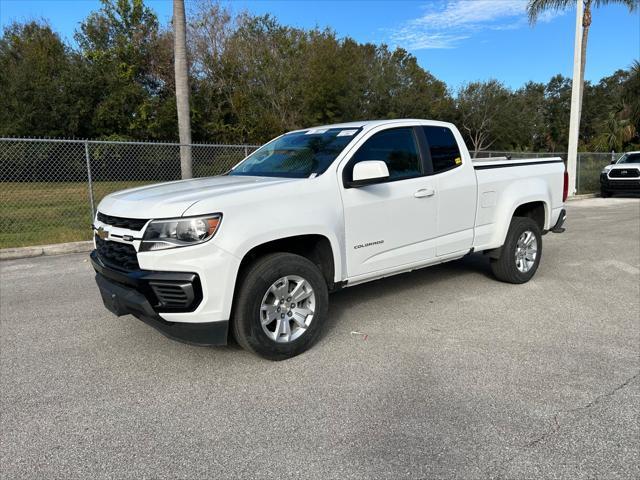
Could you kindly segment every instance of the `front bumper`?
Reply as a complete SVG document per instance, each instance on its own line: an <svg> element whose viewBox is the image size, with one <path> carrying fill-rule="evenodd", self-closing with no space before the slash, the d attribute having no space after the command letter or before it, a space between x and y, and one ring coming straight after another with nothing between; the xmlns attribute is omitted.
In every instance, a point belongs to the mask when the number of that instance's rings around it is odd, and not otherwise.
<svg viewBox="0 0 640 480"><path fill-rule="evenodd" d="M189 273L171 272L160 272L140 270L125 272L111 268L103 263L94 251L90 256L93 267L96 272L96 281L105 307L117 316L130 314L152 326L170 338L192 344L209 346L226 344L228 333L228 320L203 323L187 323L166 321L160 315L158 311L172 307L163 304L154 293L153 285L177 285L187 290L189 284L193 292L193 297L188 308L195 308L199 302L197 275Z"/></svg>
<svg viewBox="0 0 640 480"><path fill-rule="evenodd" d="M611 192L617 192L640 193L640 179L636 178L622 179L609 179L606 174L601 174L600 179L600 184L602 189Z"/></svg>

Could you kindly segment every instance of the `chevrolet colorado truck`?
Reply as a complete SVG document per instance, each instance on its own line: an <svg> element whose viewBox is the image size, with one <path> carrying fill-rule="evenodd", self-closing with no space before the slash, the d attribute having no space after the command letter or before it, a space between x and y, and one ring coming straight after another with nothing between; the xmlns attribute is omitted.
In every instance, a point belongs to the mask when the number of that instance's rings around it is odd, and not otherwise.
<svg viewBox="0 0 640 480"><path fill-rule="evenodd" d="M301 353L316 341L328 316L329 292L400 273L461 258L474 251L487 254L496 279L518 285L533 278L541 259L543 233L563 231L568 182L561 158L473 161L458 130L450 123L422 120L383 120L329 125L285 133L258 149L224 175L144 186L110 194L101 201L93 224L95 249L90 256L105 307L117 315L132 314L173 338L200 345L223 345L231 334L242 347L268 359L284 359Z"/></svg>

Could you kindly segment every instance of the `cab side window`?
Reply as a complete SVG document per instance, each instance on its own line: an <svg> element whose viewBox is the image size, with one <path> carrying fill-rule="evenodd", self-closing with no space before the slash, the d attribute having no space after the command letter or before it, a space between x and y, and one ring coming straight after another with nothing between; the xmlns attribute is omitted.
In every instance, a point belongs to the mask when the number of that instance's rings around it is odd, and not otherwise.
<svg viewBox="0 0 640 480"><path fill-rule="evenodd" d="M447 127L433 126L422 126L428 143L433 166L434 174L449 170L462 164L461 154L456 140L451 130Z"/></svg>
<svg viewBox="0 0 640 480"><path fill-rule="evenodd" d="M386 162L389 172L389 180L395 180L416 177L422 175L421 163L412 127L406 128L397 128L383 131L374 135L366 141L354 155L350 162L349 178L350 178L354 164L360 161L379 160Z"/></svg>

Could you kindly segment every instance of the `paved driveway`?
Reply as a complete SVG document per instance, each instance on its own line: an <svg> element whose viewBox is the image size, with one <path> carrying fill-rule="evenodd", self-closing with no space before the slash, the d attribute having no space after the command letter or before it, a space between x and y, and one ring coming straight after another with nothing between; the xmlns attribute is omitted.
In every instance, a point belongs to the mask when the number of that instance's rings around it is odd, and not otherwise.
<svg viewBox="0 0 640 480"><path fill-rule="evenodd" d="M518 287L491 280L486 259L480 256L344 290L332 296L331 321L323 338L310 352L288 361L273 364L234 348L207 349L175 343L131 317L114 318L102 307L85 254L4 262L0 265L1 473L3 478L339 478L640 478L640 303L640 201L636 199L594 199L570 202L567 233L545 236L542 265L533 281Z"/></svg>

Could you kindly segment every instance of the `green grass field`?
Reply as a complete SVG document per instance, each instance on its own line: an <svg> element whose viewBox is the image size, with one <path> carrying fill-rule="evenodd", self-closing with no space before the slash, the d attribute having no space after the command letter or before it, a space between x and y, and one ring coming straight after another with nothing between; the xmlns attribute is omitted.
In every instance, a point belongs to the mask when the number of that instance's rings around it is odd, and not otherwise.
<svg viewBox="0 0 640 480"><path fill-rule="evenodd" d="M90 209L88 187L86 182L77 182L57 183L41 182L25 183L8 182L0 184L0 248L27 246L87 240L92 239L91 226L92 219ZM95 205L107 194L119 190L155 182L94 182Z"/></svg>

